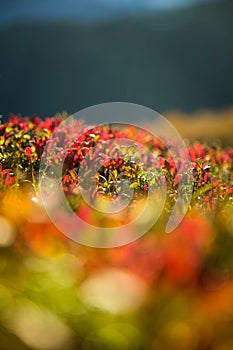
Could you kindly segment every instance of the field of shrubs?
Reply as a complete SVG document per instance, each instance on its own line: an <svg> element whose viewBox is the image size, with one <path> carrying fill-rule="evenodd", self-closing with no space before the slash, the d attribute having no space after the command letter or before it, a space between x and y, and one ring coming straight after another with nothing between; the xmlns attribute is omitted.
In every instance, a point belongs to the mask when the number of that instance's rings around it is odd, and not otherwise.
<svg viewBox="0 0 233 350"><path fill-rule="evenodd" d="M158 140L128 126L123 131L111 125L93 127L87 131L83 122L79 121L74 126L85 130L68 151L64 146L68 133L56 136L51 143L50 137L65 117L60 115L43 120L36 116L30 118L12 115L7 122L0 124L0 349L91 350L226 350L233 349L233 149L227 139L221 143L196 137L185 140L190 155L191 165L188 171L172 158L167 148ZM60 185L73 212L92 226L121 227L133 219L147 198L151 187L155 192L166 184L166 193L163 210L158 220L142 237L128 244L109 249L88 247L66 237L50 219L43 205L40 194L41 178L49 182L58 163L63 156L64 160ZM99 198L108 203L119 198L130 202L121 215L107 216L90 206L83 200L81 191L89 191L89 184L86 178L95 164L102 164L96 171L90 199L94 204ZM165 233L165 227L172 209L176 203L178 188L185 198L192 195L187 212L179 226L170 234ZM139 154L133 144L120 149L114 145L114 140L120 138L139 139L151 152ZM108 140L113 140L110 159L94 148L98 144L105 145ZM41 176L40 161L46 144L46 165ZM182 188L182 180L191 178L192 188ZM155 195L155 207L160 200ZM56 147L57 153L49 152ZM124 190L126 181L129 186Z"/></svg>

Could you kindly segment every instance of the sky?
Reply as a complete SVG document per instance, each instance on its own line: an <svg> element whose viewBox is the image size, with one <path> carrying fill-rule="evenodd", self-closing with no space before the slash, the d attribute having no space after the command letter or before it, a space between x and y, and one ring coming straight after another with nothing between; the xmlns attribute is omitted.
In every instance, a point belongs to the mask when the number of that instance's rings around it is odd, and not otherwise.
<svg viewBox="0 0 233 350"><path fill-rule="evenodd" d="M119 5L124 6L135 6L135 5L147 8L162 9L179 7L180 6L187 6L202 2L204 2L204 0L96 0L103 3L111 3L112 5L119 6Z"/></svg>
<svg viewBox="0 0 233 350"><path fill-rule="evenodd" d="M70 19L77 20L81 22L87 22L98 21L140 13L143 11L154 11L175 9L184 6L188 6L198 4L202 2L213 2L217 0L41 0L37 1L33 0L2 0L0 4L0 25L8 24L15 21L34 20L43 20L47 21L61 19Z"/></svg>

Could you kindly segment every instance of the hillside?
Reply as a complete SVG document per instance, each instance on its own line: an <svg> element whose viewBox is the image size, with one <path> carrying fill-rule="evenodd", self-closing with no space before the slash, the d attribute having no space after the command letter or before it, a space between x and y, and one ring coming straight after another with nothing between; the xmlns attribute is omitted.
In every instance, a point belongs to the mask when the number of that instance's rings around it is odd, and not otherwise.
<svg viewBox="0 0 233 350"><path fill-rule="evenodd" d="M90 105L110 101L127 101L146 105L162 112L172 109L188 112L202 108L219 108L233 104L232 90L233 80L232 59L233 55L232 26L233 3L229 1L199 6L161 14L120 20L89 26L80 25L76 22L38 23L21 23L0 29L0 113L6 116L11 112L26 114L37 113L42 116L49 115L62 110L73 112Z"/></svg>

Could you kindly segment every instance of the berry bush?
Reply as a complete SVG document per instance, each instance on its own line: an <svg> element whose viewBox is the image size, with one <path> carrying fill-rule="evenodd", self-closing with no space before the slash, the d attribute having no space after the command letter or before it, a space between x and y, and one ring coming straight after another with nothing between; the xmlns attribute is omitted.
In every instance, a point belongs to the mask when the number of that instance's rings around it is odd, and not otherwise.
<svg viewBox="0 0 233 350"><path fill-rule="evenodd" d="M84 122L77 121L74 126L81 135L68 148L70 131L68 127L64 133L56 132L56 128L63 120L62 115L42 120L37 116L31 118L12 116L0 127L0 349L52 349L161 350L225 350L233 348L233 335L232 331L233 309L233 149L196 141L187 144L191 161L190 169L186 169L180 161L173 159L169 151L160 141L142 130L131 127L122 128L112 125L93 127L88 131ZM50 179L61 159L64 159L60 185L72 210L84 220L94 225L119 226L134 218L138 205L146 201L150 189L155 191L166 183L166 199L163 211L158 221L143 237L125 246L108 249L100 249L83 246L65 237L50 220L42 204L40 196L41 176ZM132 189L133 195L123 215L111 220L83 202L81 192L89 189L88 175L91 170L94 174L91 200L94 204L100 197L107 202L119 199L128 201ZM187 214L172 234L165 234L165 226L170 213L176 202L178 187L185 198L192 194ZM140 141L148 150L141 152L135 142L122 147L115 141L124 138ZM46 153L46 166L40 175L40 162L44 149ZM187 177L192 179L192 187L186 188L181 185ZM104 151L107 146L110 157L106 157ZM56 137L50 138L54 132Z"/></svg>

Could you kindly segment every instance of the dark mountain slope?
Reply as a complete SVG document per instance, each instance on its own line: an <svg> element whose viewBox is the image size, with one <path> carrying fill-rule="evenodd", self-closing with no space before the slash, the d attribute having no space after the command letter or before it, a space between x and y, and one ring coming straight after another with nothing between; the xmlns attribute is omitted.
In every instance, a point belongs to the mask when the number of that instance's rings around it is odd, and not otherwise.
<svg viewBox="0 0 233 350"><path fill-rule="evenodd" d="M72 112L93 104L110 101L129 101L149 106L161 112L173 108L189 111L199 108L217 108L233 103L233 71L232 67L233 51L233 27L232 23L233 5L231 1L176 11L134 19L118 21L92 26L82 26L72 23L38 24L20 24L0 30L0 113L6 115L13 111L28 114L37 113L43 116L64 110Z"/></svg>

